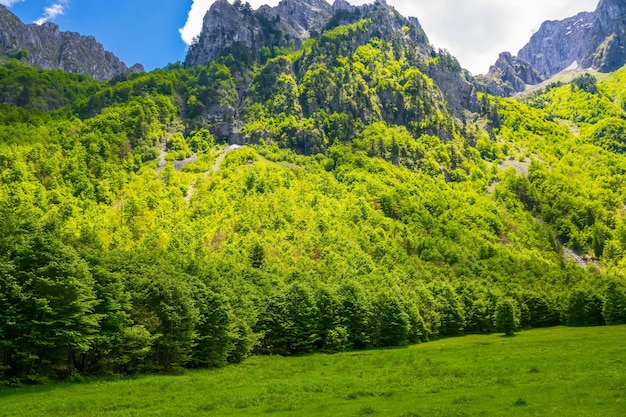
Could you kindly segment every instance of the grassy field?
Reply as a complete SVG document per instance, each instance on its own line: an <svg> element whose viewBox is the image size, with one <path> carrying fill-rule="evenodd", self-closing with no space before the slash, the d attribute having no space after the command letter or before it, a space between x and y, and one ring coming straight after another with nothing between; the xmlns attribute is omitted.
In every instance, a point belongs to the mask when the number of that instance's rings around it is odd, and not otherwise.
<svg viewBox="0 0 626 417"><path fill-rule="evenodd" d="M175 376L149 376L113 381L105 380L0 390L0 417L37 416L269 416L616 416L626 416L626 326L592 328L556 328L528 331L509 338L498 335L452 338L399 349L354 352L336 355L313 355L293 358L271 357L254 357L239 365L208 371L195 371Z"/></svg>

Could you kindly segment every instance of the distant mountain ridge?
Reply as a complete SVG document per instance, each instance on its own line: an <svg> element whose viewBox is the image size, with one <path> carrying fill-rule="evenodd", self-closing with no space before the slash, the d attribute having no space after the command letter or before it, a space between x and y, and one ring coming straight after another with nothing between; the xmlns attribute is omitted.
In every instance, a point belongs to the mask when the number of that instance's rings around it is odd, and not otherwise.
<svg viewBox="0 0 626 417"><path fill-rule="evenodd" d="M16 16L5 7L0 5L0 55L6 55L18 57L21 61L43 69L60 69L65 71L88 75L98 79L106 80L132 72L143 72L144 68L139 63L129 68L116 56L107 50L92 36L83 36L74 32L60 31L57 25L49 22L41 25L33 24L25 24Z"/></svg>
<svg viewBox="0 0 626 417"><path fill-rule="evenodd" d="M500 54L498 59L494 65L490 67L489 73L485 76L476 76L477 80L485 85L483 89L496 96L510 96L518 92L524 91L528 85L535 85L544 81L544 77L527 62L517 57L512 56L510 52L504 52Z"/></svg>
<svg viewBox="0 0 626 417"><path fill-rule="evenodd" d="M623 66L626 62L626 0L601 0L595 12L590 13L584 12L565 20L544 22L538 32L533 35L529 43L519 51L518 56L529 63L545 77L549 77L569 68L593 68L603 72L612 72Z"/></svg>
<svg viewBox="0 0 626 417"><path fill-rule="evenodd" d="M601 0L595 12L582 12L572 17L559 21L546 21L519 52L517 57L502 54L487 75L477 77L483 84L483 89L493 94L508 96L525 90L527 85L535 85L567 69L595 69L601 72L612 72L626 64L626 0Z"/></svg>
<svg viewBox="0 0 626 417"><path fill-rule="evenodd" d="M403 41L427 60L429 55L435 53L417 19L403 17L383 0L360 6L353 6L345 0L335 0L332 4L325 0L282 0L275 8L265 5L255 10L242 1L216 0L204 17L202 31L189 48L185 61L187 67L205 65L230 52L244 63L247 52L277 47L298 48L308 39L316 36L328 29L370 17L376 10L383 9L390 11L387 20L375 23L372 33L365 35L385 39L402 38L402 28L409 26L417 28ZM478 89L500 96L509 96L525 90L530 85L536 85L566 69L592 68L604 72L611 72L626 64L626 0L600 0L595 12L584 12L560 21L546 21L516 56L506 52L502 53L486 75L475 76L475 84ZM4 6L0 6L0 55L15 57L28 64L45 69L56 69L89 75L97 79L109 79L132 72L145 71L139 63L129 68L91 36L83 36L77 33L60 31L54 23L24 24ZM434 71L424 66L424 70L441 88L450 104L457 109L475 109L475 101L468 85L458 74L460 69L445 74L440 68Z"/></svg>

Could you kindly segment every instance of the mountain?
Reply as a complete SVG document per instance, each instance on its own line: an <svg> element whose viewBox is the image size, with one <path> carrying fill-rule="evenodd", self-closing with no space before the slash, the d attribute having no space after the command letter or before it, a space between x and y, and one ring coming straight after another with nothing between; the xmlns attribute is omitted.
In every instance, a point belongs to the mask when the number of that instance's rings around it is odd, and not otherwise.
<svg viewBox="0 0 626 417"><path fill-rule="evenodd" d="M593 69L603 72L612 72L626 64L626 0L601 0L595 12L583 12L561 21L546 21L521 50L516 58L507 52L502 54L486 75L476 77L481 89L495 95L508 96L525 90L528 85L535 85L567 69Z"/></svg>
<svg viewBox="0 0 626 417"><path fill-rule="evenodd" d="M545 21L540 28L532 37L529 43L519 51L518 56L527 62L545 77L549 77L569 68L593 68L603 72L612 72L626 64L626 0L601 0L595 12L590 13L584 12L570 18L560 21Z"/></svg>
<svg viewBox="0 0 626 417"><path fill-rule="evenodd" d="M409 117L428 120L430 111L438 107L459 117L464 111L476 112L479 108L475 88L455 58L445 51L437 51L431 46L423 29L416 18L405 18L383 0L357 7L340 0L331 5L323 0L284 0L276 7L265 6L255 11L240 3L231 4L225 0L221 0L214 3L204 17L203 29L197 40L190 48L185 63L187 67L192 68L219 62L227 65L234 60L238 62L240 75L236 77L236 98L225 108L214 102L215 95L200 97L198 111L204 120L219 121L212 133L231 142L241 143L260 140L255 134L240 134L241 126L253 116L245 102L261 98L265 101L287 96L300 117L312 117L320 108L327 107L327 111L348 113L353 121L362 118L389 119L401 124L418 123ZM422 76L430 77L429 90L440 96L420 114L413 114L401 98L400 86L388 82L382 86L368 74L355 78L347 75L354 72L352 66L373 65L375 62L361 61L360 53L365 49L372 49L385 66L392 60L403 70L414 69ZM359 102L359 109L353 108L349 112L342 96L355 96L365 86L376 92L374 102ZM283 90L292 86L280 86L286 79L298 90L309 88L314 81L317 91L312 95L316 98L294 97L292 92ZM261 65L257 80L251 79L249 69L255 63ZM334 60L348 56L347 69L338 71L343 66ZM432 127L433 134L451 130ZM389 74L390 79L403 78L403 74ZM432 102L434 97L424 97L426 101ZM312 151L319 148L302 146ZM420 95L428 95L423 91L416 91Z"/></svg>
<svg viewBox="0 0 626 417"><path fill-rule="evenodd" d="M482 96L480 114L462 124L450 116L432 79L407 64L390 43L375 39L353 51L345 47L371 28L366 22L337 27L312 42L305 56L281 55L260 64L244 108L242 132L253 144L238 148L215 143L210 131L214 124L194 114L201 100L229 103L236 95L235 81L240 61L191 68L175 65L108 83L94 82L60 71L35 70L12 60L0 66L0 87L30 84L25 100L8 100L0 105L0 286L0 379L5 384L92 375L119 375L221 366L242 360L251 354L296 354L314 351L330 352L416 343L443 336L497 331L498 306L510 302L521 327L617 324L626 322L626 217L624 213L626 158L626 68L602 81L557 86L526 101ZM52 77L57 93L77 97L61 109L16 105L51 100L50 89L38 86ZM307 68L301 83L290 59ZM4 94L22 96L24 91L8 87Z"/></svg>
<svg viewBox="0 0 626 417"><path fill-rule="evenodd" d="M295 47L300 47L303 41L309 38L312 33L319 33L330 20L336 10L350 10L354 8L344 1L338 0L333 7L324 0L282 0L277 7L263 6L257 10L252 10L249 5L238 2L232 4L227 0L218 0L211 5L204 18L202 31L196 41L191 45L186 60L186 65L191 66L206 64L216 59L229 49L237 45L252 49L260 49L264 47L289 46L292 41Z"/></svg>
<svg viewBox="0 0 626 417"><path fill-rule="evenodd" d="M4 6L0 6L0 55L5 55L17 57L24 62L43 69L60 69L65 71L88 75L98 79L109 79L132 72L141 72L145 70L138 64L129 68L112 53L104 50L103 46L91 36L83 36L77 33L60 31L58 26L49 22L40 25L23 23Z"/></svg>
<svg viewBox="0 0 626 417"><path fill-rule="evenodd" d="M527 62L517 57L512 56L509 52L502 52L495 64L491 66L487 75L480 75L476 76L476 81L481 85L481 89L497 96L511 96L517 92L524 91L528 85L535 85L544 81L544 77Z"/></svg>
<svg viewBox="0 0 626 417"><path fill-rule="evenodd" d="M123 375L222 366L254 354L295 354L405 345L444 336L497 332L502 310L523 328L562 325L626 324L626 67L598 80L589 74L518 99L477 95L471 77L448 52L433 49L417 20L403 17L383 1L353 9L340 2L336 11L315 0L288 1L275 8L253 10L244 4L216 3L205 19L204 39L189 53L202 59L102 82L81 74L39 69L3 56L0 66L0 385L97 375ZM521 61L505 53L499 58L500 76L518 87L540 77Z"/></svg>

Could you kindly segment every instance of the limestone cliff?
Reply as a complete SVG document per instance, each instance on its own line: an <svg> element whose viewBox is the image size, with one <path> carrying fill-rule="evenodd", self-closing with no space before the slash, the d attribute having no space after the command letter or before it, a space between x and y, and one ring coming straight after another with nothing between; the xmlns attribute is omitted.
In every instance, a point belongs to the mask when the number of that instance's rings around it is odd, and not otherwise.
<svg viewBox="0 0 626 417"><path fill-rule="evenodd" d="M191 66L207 64L233 48L241 47L257 50L263 47L288 46L293 43L297 48L314 33L318 33L322 31L337 9L353 7L343 1L339 0L332 6L324 0L282 0L277 7L263 6L257 10L253 10L241 2L232 4L227 0L216 0L204 17L202 30L200 35L190 47L186 60L186 65Z"/></svg>
<svg viewBox="0 0 626 417"><path fill-rule="evenodd" d="M56 69L88 75L98 79L108 79L131 72L143 71L143 66L135 65L130 69L111 52L105 51L104 47L91 36L83 36L77 33L61 31L57 25L48 22L41 25L22 23L16 16L3 6L0 6L0 54L18 57L25 63L45 69Z"/></svg>
<svg viewBox="0 0 626 417"><path fill-rule="evenodd" d="M476 77L477 81L481 85L481 89L494 95L509 97L518 92L525 91L528 85L535 85L541 83L545 78L527 62L506 52L502 52L495 64L491 66L487 75L481 75Z"/></svg>
<svg viewBox="0 0 626 417"><path fill-rule="evenodd" d="M519 57L529 63L545 77L549 77L569 68L593 68L603 72L611 72L626 64L626 0L601 0L595 12L590 13L584 12L570 18L560 21L548 21L542 24L541 28L532 37L529 43L518 52Z"/></svg>

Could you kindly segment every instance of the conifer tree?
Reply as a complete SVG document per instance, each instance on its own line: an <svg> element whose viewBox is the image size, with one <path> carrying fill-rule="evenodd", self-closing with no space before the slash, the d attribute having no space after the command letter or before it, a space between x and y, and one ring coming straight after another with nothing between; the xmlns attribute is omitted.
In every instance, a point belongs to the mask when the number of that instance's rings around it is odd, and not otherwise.
<svg viewBox="0 0 626 417"><path fill-rule="evenodd" d="M506 336L513 336L519 325L519 318L517 313L517 309L515 301L508 297L506 297L499 300L496 305L495 316L495 323L498 330L505 333Z"/></svg>

